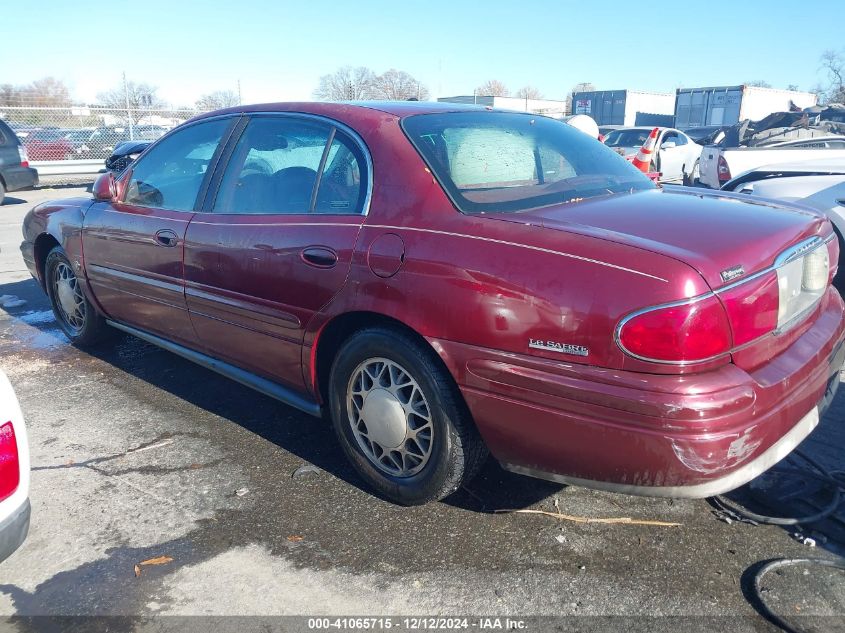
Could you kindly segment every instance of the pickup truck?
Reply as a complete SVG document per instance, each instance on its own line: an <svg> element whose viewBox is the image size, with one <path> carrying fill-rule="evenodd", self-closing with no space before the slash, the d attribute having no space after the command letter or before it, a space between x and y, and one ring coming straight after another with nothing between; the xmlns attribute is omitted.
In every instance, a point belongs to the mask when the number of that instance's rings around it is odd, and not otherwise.
<svg viewBox="0 0 845 633"><path fill-rule="evenodd" d="M831 136L790 140L764 146L723 148L715 145L706 146L702 151L699 163L699 182L707 187L718 189L735 175L766 165L785 163L794 163L807 160L834 159L845 158L845 136L835 136Z"/></svg>

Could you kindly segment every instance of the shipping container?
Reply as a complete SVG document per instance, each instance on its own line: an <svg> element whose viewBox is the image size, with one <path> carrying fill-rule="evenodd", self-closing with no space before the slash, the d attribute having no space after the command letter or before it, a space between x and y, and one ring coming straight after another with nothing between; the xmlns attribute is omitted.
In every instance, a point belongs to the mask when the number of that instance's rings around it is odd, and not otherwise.
<svg viewBox="0 0 845 633"><path fill-rule="evenodd" d="M675 94L667 93L655 93L631 90L600 91L577 92L573 94L572 114L587 114L594 119L598 125L643 126L673 126Z"/></svg>
<svg viewBox="0 0 845 633"><path fill-rule="evenodd" d="M676 90L675 111L675 127L682 129L693 127L732 125L744 119L759 120L774 112L789 111L792 106L802 109L816 105L817 97L813 93L740 85L721 87L685 88Z"/></svg>

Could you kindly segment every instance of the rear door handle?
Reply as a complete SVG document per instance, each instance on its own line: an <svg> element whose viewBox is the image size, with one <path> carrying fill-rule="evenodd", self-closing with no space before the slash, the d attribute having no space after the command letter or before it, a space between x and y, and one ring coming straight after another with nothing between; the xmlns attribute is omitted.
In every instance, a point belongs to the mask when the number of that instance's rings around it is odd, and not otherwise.
<svg viewBox="0 0 845 633"><path fill-rule="evenodd" d="M158 245L169 247L175 247L178 243L178 237L176 233L168 229L162 229L155 234L155 238Z"/></svg>
<svg viewBox="0 0 845 633"><path fill-rule="evenodd" d="M300 254L302 259L306 264L319 268L330 268L335 266L338 261L338 255L330 248L319 246L314 246L303 249Z"/></svg>

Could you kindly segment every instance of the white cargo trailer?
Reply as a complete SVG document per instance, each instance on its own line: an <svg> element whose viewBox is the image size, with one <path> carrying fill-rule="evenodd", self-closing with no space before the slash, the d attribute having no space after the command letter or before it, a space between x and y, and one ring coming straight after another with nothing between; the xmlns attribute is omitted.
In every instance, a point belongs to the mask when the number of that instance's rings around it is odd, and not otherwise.
<svg viewBox="0 0 845 633"><path fill-rule="evenodd" d="M673 122L675 95L670 93L658 93L630 90L606 90L600 91L575 92L573 96L572 114L586 114L593 118L598 125L638 126L642 125L665 126L671 127Z"/></svg>
<svg viewBox="0 0 845 633"><path fill-rule="evenodd" d="M729 126L746 119L759 120L774 112L789 111L792 106L801 109L816 105L817 96L813 93L741 85L721 87L687 88L677 89L675 103L675 127L682 129L694 127L715 126Z"/></svg>

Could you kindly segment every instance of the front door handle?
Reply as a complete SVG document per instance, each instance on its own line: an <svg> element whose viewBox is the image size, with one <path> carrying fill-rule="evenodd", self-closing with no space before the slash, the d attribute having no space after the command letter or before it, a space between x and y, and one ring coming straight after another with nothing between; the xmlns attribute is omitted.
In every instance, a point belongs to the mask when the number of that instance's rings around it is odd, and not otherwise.
<svg viewBox="0 0 845 633"><path fill-rule="evenodd" d="M168 229L159 230L155 235L156 244L167 247L175 247L178 243L178 237L176 233Z"/></svg>
<svg viewBox="0 0 845 633"><path fill-rule="evenodd" d="M306 248L301 251L301 257L304 262L309 265L320 268L330 268L335 266L338 261L338 256L331 248L315 246Z"/></svg>

